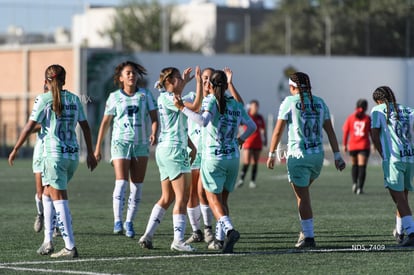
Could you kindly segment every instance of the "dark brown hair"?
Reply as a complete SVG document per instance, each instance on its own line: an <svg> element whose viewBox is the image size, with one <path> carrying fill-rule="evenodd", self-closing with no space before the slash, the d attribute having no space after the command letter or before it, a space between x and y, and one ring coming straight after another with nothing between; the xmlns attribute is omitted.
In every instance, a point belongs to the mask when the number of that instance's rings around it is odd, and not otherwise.
<svg viewBox="0 0 414 275"><path fill-rule="evenodd" d="M299 90L299 94L301 102L301 111L305 111L304 97L303 93L306 92L308 93L310 98L312 111L315 111L313 104L313 99L311 89L311 84L309 76L305 73L301 72L296 72L290 75L290 79L296 84Z"/></svg>
<svg viewBox="0 0 414 275"><path fill-rule="evenodd" d="M387 123L388 123L390 116L390 104L392 104L395 111L397 120L399 120L399 115L398 108L395 96L391 88L387 86L379 86L373 93L373 100L378 103L380 101L386 104L387 108Z"/></svg>
<svg viewBox="0 0 414 275"><path fill-rule="evenodd" d="M220 113L221 114L225 114L224 113L226 106L226 101L224 96L225 92L226 91L228 86L227 81L227 77L224 71L220 70L215 70L212 75L210 81L212 85L213 91L214 89L214 94L218 102L218 109Z"/></svg>
<svg viewBox="0 0 414 275"><path fill-rule="evenodd" d="M124 68L128 66L131 66L136 72L140 77L141 80L145 74L146 76L147 72L146 69L142 66L139 64L132 61L126 61L124 62L119 64L115 69L114 75L113 78L115 85L122 89L124 87L123 83L119 81L119 79L121 75Z"/></svg>

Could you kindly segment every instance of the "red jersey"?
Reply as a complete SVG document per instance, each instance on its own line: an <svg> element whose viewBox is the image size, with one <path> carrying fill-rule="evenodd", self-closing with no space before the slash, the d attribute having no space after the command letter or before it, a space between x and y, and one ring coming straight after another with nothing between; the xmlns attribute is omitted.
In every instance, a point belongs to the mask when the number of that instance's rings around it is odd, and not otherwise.
<svg viewBox="0 0 414 275"><path fill-rule="evenodd" d="M262 137L261 132L265 130L265 123L264 118L259 114L255 114L257 115L253 116L249 115L255 123L257 127L255 131L255 132L248 137L243 144L242 148L245 149L257 149L261 150L263 146Z"/></svg>
<svg viewBox="0 0 414 275"><path fill-rule="evenodd" d="M348 151L361 150L370 150L370 138L369 138L371 126L371 119L369 115L364 114L360 117L356 116L357 112L352 113L346 120L343 126L343 145L347 147Z"/></svg>

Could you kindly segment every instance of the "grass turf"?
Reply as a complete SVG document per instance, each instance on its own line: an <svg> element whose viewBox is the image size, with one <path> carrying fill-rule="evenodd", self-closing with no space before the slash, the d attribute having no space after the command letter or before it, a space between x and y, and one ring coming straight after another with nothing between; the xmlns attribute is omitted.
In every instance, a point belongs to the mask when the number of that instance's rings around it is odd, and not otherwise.
<svg viewBox="0 0 414 275"><path fill-rule="evenodd" d="M350 167L341 173L329 165L324 167L321 175L310 189L314 214L316 249L303 251L293 249L300 228L294 194L287 182L285 166L281 165L269 171L264 164L260 164L256 189L249 189L247 183L230 195L230 208L232 220L242 235L231 256L207 250L205 243L196 243L197 253L186 254L169 251L173 235L172 228L171 207L167 212L154 237L154 250L141 249L136 242L144 231L152 207L160 195L159 173L155 163L151 158L147 172L140 209L134 224L137 236L133 239L113 234L112 194L114 178L113 168L107 163L102 162L94 172L89 172L84 164L80 165L69 186L69 204L71 209L76 243L80 256L77 260L61 261L37 255L36 250L42 242L44 234L33 232L33 225L35 214L34 194L35 190L30 160L17 159L14 167L10 168L5 159L0 162L1 191L0 196L0 274L17 274L33 272L40 274L55 273L90 274L158 274L163 273L198 274L266 274L270 273L285 274L350 274L411 273L414 262L413 249L397 247L391 234L395 221L395 208L387 191L383 187L381 166L368 166L365 194L358 196L351 192ZM63 248L63 240L56 239L56 250ZM187 222L187 237L192 232Z"/></svg>

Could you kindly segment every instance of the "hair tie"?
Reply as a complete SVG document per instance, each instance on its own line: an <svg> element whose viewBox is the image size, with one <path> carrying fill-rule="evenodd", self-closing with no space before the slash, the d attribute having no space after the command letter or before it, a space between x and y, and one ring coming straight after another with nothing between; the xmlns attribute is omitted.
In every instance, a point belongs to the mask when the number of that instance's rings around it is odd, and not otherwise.
<svg viewBox="0 0 414 275"><path fill-rule="evenodd" d="M159 80L155 82L154 87L155 88L160 92L166 91L165 90L165 88L161 86L161 84Z"/></svg>
<svg viewBox="0 0 414 275"><path fill-rule="evenodd" d="M57 75L55 73L50 76L48 78L47 76L47 80L51 81L55 78L56 78Z"/></svg>

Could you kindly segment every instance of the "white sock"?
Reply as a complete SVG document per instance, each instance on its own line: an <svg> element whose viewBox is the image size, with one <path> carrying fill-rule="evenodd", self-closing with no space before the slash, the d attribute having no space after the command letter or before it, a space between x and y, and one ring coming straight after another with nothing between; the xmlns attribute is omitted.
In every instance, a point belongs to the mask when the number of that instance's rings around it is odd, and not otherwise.
<svg viewBox="0 0 414 275"><path fill-rule="evenodd" d="M161 207L157 204L155 204L153 208L150 216L148 222L144 235L147 236L152 239L153 236L155 232L162 220L165 214L166 210Z"/></svg>
<svg viewBox="0 0 414 275"><path fill-rule="evenodd" d="M313 238L314 236L314 230L313 219L311 218L312 219L303 220L299 221L301 222L302 231L306 239L307 238Z"/></svg>
<svg viewBox="0 0 414 275"><path fill-rule="evenodd" d="M397 232L399 235L403 234L403 226L401 217L396 216L396 226L395 228Z"/></svg>
<svg viewBox="0 0 414 275"><path fill-rule="evenodd" d="M68 200L57 200L52 202L55 208L56 212L56 217L58 226L65 244L65 248L72 250L75 245L74 237L73 233L72 224L72 220L70 211L68 203Z"/></svg>
<svg viewBox="0 0 414 275"><path fill-rule="evenodd" d="M414 233L414 221L412 216L410 215L408 215L401 218L402 220L402 224L404 229L407 234L407 235L411 235L409 234Z"/></svg>
<svg viewBox="0 0 414 275"><path fill-rule="evenodd" d="M126 218L126 222L131 222L134 220L139 209L139 205L142 197L142 190L143 184L141 183L132 183L131 181L130 186L130 193L128 201L128 208Z"/></svg>
<svg viewBox="0 0 414 275"><path fill-rule="evenodd" d="M174 234L174 240L175 242L179 242L184 240L184 236L186 227L186 216L183 214L173 214L173 218Z"/></svg>
<svg viewBox="0 0 414 275"><path fill-rule="evenodd" d="M225 233L222 226L222 223L218 222L216 223L215 236L216 240L220 241L224 241L225 237Z"/></svg>
<svg viewBox="0 0 414 275"><path fill-rule="evenodd" d="M53 220L55 213L53 205L53 202L50 197L43 194L42 197L43 206L44 224L44 243L49 242L51 242L53 238Z"/></svg>
<svg viewBox="0 0 414 275"><path fill-rule="evenodd" d="M200 228L201 211L199 206L197 206L193 208L187 208L187 213L191 227L192 227L193 232L199 230Z"/></svg>
<svg viewBox="0 0 414 275"><path fill-rule="evenodd" d="M206 226L212 226L213 216L211 209L209 206L209 205L200 204L201 213L203 218L204 224Z"/></svg>
<svg viewBox="0 0 414 275"><path fill-rule="evenodd" d="M128 181L124 180L116 180L114 189L113 194L113 204L114 220L115 222L122 221L122 216L125 199L125 192Z"/></svg>
<svg viewBox="0 0 414 275"><path fill-rule="evenodd" d="M223 224L221 225L227 237L228 231L229 231L235 228L233 226L231 220L229 216L222 216L219 220L218 222Z"/></svg>
<svg viewBox="0 0 414 275"><path fill-rule="evenodd" d="M42 200L38 198L37 194L35 194L35 199L36 207L38 215L43 215L44 209L43 211L43 207Z"/></svg>

